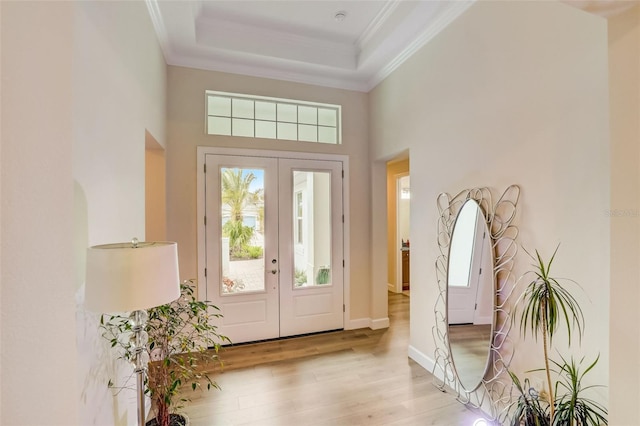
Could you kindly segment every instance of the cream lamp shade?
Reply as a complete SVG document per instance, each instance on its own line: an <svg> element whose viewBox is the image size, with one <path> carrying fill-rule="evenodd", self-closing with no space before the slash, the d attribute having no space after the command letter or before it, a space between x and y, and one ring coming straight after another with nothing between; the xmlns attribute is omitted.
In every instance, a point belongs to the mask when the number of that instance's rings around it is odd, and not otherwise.
<svg viewBox="0 0 640 426"><path fill-rule="evenodd" d="M134 239L132 243L121 243L92 246L87 252L86 287L86 307L92 311L102 313L142 310L168 303L177 299L180 294L180 286L177 253L177 244L173 242L138 242Z"/></svg>

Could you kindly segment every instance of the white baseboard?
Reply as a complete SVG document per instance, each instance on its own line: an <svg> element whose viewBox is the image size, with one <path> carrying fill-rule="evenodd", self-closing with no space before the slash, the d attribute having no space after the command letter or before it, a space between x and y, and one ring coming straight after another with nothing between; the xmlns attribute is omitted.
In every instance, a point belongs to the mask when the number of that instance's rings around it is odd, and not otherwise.
<svg viewBox="0 0 640 426"><path fill-rule="evenodd" d="M426 370L433 374L439 381L444 381L444 373L441 368L435 369L435 360L418 350L414 347L410 345L408 351L408 356L416 362ZM448 379L449 384L454 380L452 374Z"/></svg>
<svg viewBox="0 0 640 426"><path fill-rule="evenodd" d="M408 357L416 362L426 370L432 373L434 373L435 362L432 358L428 356L411 345L409 345L408 352ZM442 374L442 372L436 372L436 376L438 373Z"/></svg>
<svg viewBox="0 0 640 426"><path fill-rule="evenodd" d="M359 319L350 320L345 326L344 329L349 330L365 328L370 328L373 330L388 328L390 324L389 318L374 319L368 318L361 318Z"/></svg>
<svg viewBox="0 0 640 426"><path fill-rule="evenodd" d="M369 328L370 326L370 319L368 318L359 318L361 319L356 319L348 321L348 322L344 328L346 329L344 330L351 330L365 328Z"/></svg>
<svg viewBox="0 0 640 426"><path fill-rule="evenodd" d="M375 319L371 320L370 323L370 328L373 330L381 329L384 328L388 328L390 324L389 318L387 317L388 318Z"/></svg>

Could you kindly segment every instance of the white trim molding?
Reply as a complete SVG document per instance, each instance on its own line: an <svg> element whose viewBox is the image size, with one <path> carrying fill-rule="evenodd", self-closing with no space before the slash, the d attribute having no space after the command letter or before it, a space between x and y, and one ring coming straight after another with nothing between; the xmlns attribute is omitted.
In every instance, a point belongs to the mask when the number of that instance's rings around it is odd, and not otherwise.
<svg viewBox="0 0 640 426"><path fill-rule="evenodd" d="M351 320L346 320L344 330L352 330L356 329L369 328L372 330L376 330L380 329L389 328L390 325L390 321L388 317L384 318L374 319L368 318L362 318Z"/></svg>
<svg viewBox="0 0 640 426"><path fill-rule="evenodd" d="M370 327L372 330L376 330L380 329L387 328L390 326L390 322L388 317L384 318L374 319L371 319L370 323Z"/></svg>
<svg viewBox="0 0 640 426"><path fill-rule="evenodd" d="M437 377L442 375L441 370L434 370L435 364L435 360L425 354L412 345L409 345L408 350L408 357L413 360L426 370L433 373L438 379L442 380L442 377Z"/></svg>

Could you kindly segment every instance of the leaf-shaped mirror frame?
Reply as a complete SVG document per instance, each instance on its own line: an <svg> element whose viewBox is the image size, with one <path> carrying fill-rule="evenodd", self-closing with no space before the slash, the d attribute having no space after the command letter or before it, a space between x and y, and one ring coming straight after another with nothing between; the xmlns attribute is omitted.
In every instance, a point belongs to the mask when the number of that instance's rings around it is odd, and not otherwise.
<svg viewBox="0 0 640 426"><path fill-rule="evenodd" d="M509 342L508 336L511 325L510 311L508 302L513 292L516 280L512 273L514 261L518 248L516 241L518 234L518 229L513 223L516 213L520 190L518 185L510 185L504 192L497 202L493 203L490 189L485 187L466 189L453 196L447 193L440 193L436 201L439 213L437 241L440 254L435 261L438 289L438 295L434 308L436 322L432 331L436 346L434 361L434 384L443 391L449 389L453 391L460 402L469 406L480 409L492 419L498 419L503 415L510 402L510 381L508 377L507 370L513 356L513 349ZM447 310L448 268L449 251L456 219L458 214L465 202L472 198L484 214L490 239L490 243L493 254L494 303L492 332L486 369L478 386L469 390L462 385L457 375L449 341L449 323Z"/></svg>

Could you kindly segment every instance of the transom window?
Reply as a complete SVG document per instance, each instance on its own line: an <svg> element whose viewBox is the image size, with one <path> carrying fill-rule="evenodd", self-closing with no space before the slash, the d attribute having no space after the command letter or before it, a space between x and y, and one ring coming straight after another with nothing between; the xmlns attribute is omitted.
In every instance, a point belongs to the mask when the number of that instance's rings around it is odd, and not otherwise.
<svg viewBox="0 0 640 426"><path fill-rule="evenodd" d="M341 144L341 106L285 99L263 97L212 91L206 91L207 113L207 134L289 140L335 144Z"/></svg>

